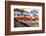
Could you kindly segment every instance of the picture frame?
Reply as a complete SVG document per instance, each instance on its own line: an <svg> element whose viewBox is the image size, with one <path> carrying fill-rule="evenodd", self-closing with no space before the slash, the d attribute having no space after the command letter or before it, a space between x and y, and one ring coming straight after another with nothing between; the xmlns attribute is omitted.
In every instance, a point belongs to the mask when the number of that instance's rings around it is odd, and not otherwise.
<svg viewBox="0 0 46 36"><path fill-rule="evenodd" d="M38 2L36 3L36 2L5 1L5 35L18 35L18 34L35 34L35 33L44 33L45 32L45 6L44 6L44 3L40 3L40 2L39 3ZM36 29L33 27L33 28L31 28L32 26L30 24L29 25L26 25L24 23L21 23L24 24L24 27L18 26L18 25L16 25L16 22L14 23L15 24L15 26L13 26L13 21L16 20L16 15L14 15L14 13L13 12L16 12L16 8L18 12L18 9L21 9L19 11L23 9L27 11L28 10L30 11L29 9L32 9L32 8L34 9L34 8L38 8L40 11L39 11L39 20L40 22L39 22L41 25L37 26ZM12 17L13 17L13 15L15 16L15 19L14 20L12 20L13 19ZM19 17L17 20L20 21ZM21 19L23 21L24 19ZM20 28L17 28L17 27L20 27ZM27 18L25 20L27 20ZM26 28L25 26L27 26ZM40 16L40 15L42 15ZM41 26L39 27L39 26ZM13 28L13 27L15 27ZM14 29L15 28L15 30ZM13 11L14 10L14 11ZM25 11L24 11L25 12ZM12 13L11 12L12 12ZM19 13L19 12L18 13ZM33 12L34 13L34 12ZM16 14L16 13L15 13ZM18 16L17 16L18 17ZM29 17L29 16L28 16ZM29 19L28 19L29 20ZM18 23L18 22L17 22ZM27 22L26 22L27 23ZM23 25L22 25L23 26ZM31 27L30 27L31 26ZM37 27L38 27L38 28ZM39 29L38 29L39 28Z"/></svg>

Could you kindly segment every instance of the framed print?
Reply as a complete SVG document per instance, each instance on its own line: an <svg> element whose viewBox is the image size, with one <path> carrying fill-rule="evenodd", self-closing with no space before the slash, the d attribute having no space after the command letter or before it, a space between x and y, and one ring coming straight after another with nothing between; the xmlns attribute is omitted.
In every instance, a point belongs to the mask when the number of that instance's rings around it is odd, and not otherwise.
<svg viewBox="0 0 46 36"><path fill-rule="evenodd" d="M8 35L23 34L27 34L40 33L44 33L45 31L45 10L44 3L40 3L32 2L24 2L12 1L5 1L5 34Z"/></svg>

